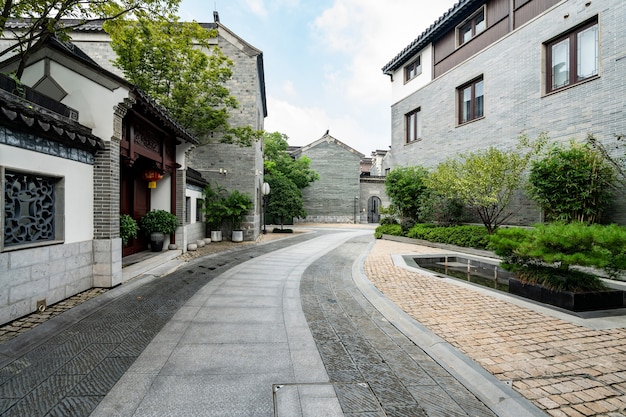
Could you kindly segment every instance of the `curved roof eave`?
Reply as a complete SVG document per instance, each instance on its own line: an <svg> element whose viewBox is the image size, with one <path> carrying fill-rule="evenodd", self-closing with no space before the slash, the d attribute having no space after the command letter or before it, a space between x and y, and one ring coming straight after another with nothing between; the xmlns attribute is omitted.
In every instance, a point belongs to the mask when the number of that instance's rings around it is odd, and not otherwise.
<svg viewBox="0 0 626 417"><path fill-rule="evenodd" d="M418 52L422 49L429 43L436 39L443 33L447 32L451 26L455 25L460 15L481 0L460 0L439 18L419 36L407 46L382 68L383 74L390 75L413 57Z"/></svg>

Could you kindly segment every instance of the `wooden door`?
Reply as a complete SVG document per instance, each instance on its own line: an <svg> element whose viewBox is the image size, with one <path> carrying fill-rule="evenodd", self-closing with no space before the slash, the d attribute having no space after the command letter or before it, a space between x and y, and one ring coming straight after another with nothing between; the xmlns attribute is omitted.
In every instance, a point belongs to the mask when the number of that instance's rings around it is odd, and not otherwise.
<svg viewBox="0 0 626 417"><path fill-rule="evenodd" d="M124 167L122 170L122 175L120 187L120 207L121 213L130 215L137 221L150 210L150 192L147 185L147 182L143 180L141 170L136 168ZM143 251L148 249L148 240L143 236L141 231L136 239L131 239L123 249L123 256L126 256Z"/></svg>

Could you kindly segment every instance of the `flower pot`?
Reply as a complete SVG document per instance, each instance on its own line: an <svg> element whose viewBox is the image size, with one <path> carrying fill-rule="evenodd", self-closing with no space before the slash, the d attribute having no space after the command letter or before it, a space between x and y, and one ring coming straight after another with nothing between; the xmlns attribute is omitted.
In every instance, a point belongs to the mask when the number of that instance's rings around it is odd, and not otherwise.
<svg viewBox="0 0 626 417"><path fill-rule="evenodd" d="M218 231L211 231L211 241L214 242L221 242L222 240L222 234L221 230L216 230Z"/></svg>
<svg viewBox="0 0 626 417"><path fill-rule="evenodd" d="M150 243L151 251L154 252L162 252L164 243L165 239L165 235L162 233L158 232L154 232L150 234Z"/></svg>
<svg viewBox="0 0 626 417"><path fill-rule="evenodd" d="M232 235L231 240L234 242L242 242L243 240L243 231L241 230L234 230L233 232L232 230Z"/></svg>

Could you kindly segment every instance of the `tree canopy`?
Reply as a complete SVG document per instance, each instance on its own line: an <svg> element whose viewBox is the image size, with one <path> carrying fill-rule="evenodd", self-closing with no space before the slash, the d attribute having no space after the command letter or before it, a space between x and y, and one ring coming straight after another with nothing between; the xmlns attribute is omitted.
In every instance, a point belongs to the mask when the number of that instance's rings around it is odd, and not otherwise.
<svg viewBox="0 0 626 417"><path fill-rule="evenodd" d="M428 175L428 171L424 167L415 166L411 167L399 167L392 170L387 176L385 180L385 192L390 199L392 204L392 209L394 209L404 218L409 218L415 221L418 221L420 209L423 203L423 198L427 192L425 181Z"/></svg>
<svg viewBox="0 0 626 417"><path fill-rule="evenodd" d="M304 155L297 159L292 158L287 152L288 142L288 137L284 134L278 132L270 133L264 132L264 169L269 174L275 174L279 173L283 175L293 182L300 190L308 186L313 182L319 179L319 174L310 168L310 159Z"/></svg>
<svg viewBox="0 0 626 417"><path fill-rule="evenodd" d="M428 187L444 197L457 198L477 213L490 234L501 224L514 213L507 208L516 190L520 188L523 175L531 159L546 144L547 138L543 133L538 139L532 142L525 136L520 137L517 151L505 151L492 147L479 151L460 155L456 158L450 158L439 164L427 179ZM522 152L525 147L526 151Z"/></svg>
<svg viewBox="0 0 626 417"><path fill-rule="evenodd" d="M287 152L288 142L288 137L284 134L278 132L270 133L264 132L264 168L265 172L264 179L270 186L271 191L268 200L268 204L266 208L268 215L280 219L282 229L285 219L296 217L306 217L306 211L304 210L301 190L313 182L319 179L319 174L310 168L310 159L305 156L295 159Z"/></svg>
<svg viewBox="0 0 626 417"><path fill-rule="evenodd" d="M6 30L6 24L9 19L17 19L23 23L24 29L12 31L15 43L0 52L0 58L15 53L20 54L20 64L15 75L20 80L26 64L30 56L43 46L48 38L55 36L64 41L70 40L70 33L72 29L93 21L111 21L119 19L130 14L142 12L155 16L163 15L167 12L175 13L178 9L180 0L34 0L5 0L1 6L0 27L0 35L7 37Z"/></svg>
<svg viewBox="0 0 626 417"><path fill-rule="evenodd" d="M229 125L229 112L239 107L237 101L230 93L225 84L231 79L233 63L211 40L217 36L217 31L205 29L196 22L179 22L177 16L170 14L164 18L156 18L141 11L136 13L133 20L117 20L105 23L105 29L113 39L111 45L117 56L113 64L122 70L126 79L146 92L165 108L181 125L206 143L211 135L218 134L221 142L248 145L260 138L261 133L248 128L234 128Z"/></svg>

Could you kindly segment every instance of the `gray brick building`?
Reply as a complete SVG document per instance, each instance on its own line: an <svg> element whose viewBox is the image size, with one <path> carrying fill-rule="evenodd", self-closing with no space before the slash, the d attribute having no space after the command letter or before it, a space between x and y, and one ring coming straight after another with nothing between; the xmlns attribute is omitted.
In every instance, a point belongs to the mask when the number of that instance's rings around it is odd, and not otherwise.
<svg viewBox="0 0 626 417"><path fill-rule="evenodd" d="M461 0L382 68L391 79L393 97L391 151L386 161L387 167L420 165L431 168L448 157L493 145L504 150L513 149L520 134L533 138L546 131L552 141L584 140L591 133L607 148L623 154L624 148L616 149L616 135L626 134L626 2L619 0ZM521 198L517 204L524 208L513 222L524 223L534 222L542 218L537 208ZM626 206L622 192L604 220L626 224Z"/></svg>

